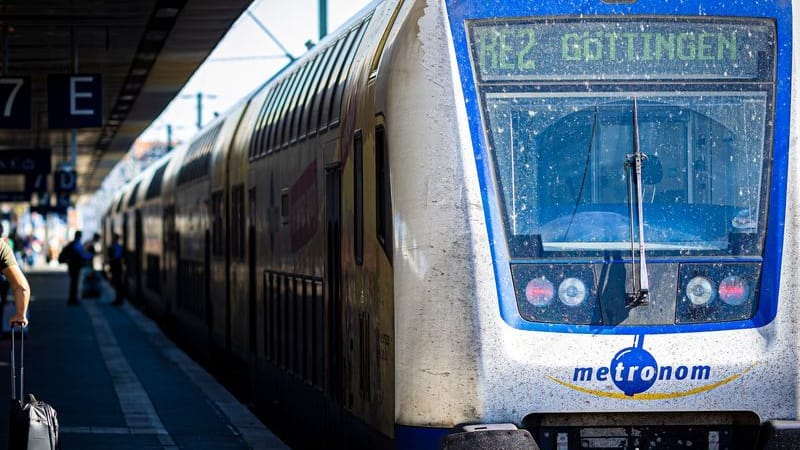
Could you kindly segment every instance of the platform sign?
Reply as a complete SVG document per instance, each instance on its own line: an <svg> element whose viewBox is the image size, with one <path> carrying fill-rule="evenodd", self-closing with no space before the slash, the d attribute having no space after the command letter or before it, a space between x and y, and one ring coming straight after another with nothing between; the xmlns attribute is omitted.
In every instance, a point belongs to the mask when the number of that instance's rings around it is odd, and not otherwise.
<svg viewBox="0 0 800 450"><path fill-rule="evenodd" d="M21 174L50 173L52 169L51 159L51 149L14 149L12 150L4 150L0 151L0 174Z"/></svg>
<svg viewBox="0 0 800 450"><path fill-rule="evenodd" d="M48 191L48 173L33 173L26 175L25 187L25 191L30 194L35 193L41 194Z"/></svg>
<svg viewBox="0 0 800 450"><path fill-rule="evenodd" d="M30 193L26 192L8 192L0 191L0 202L28 202L32 199Z"/></svg>
<svg viewBox="0 0 800 450"><path fill-rule="evenodd" d="M53 194L49 193L44 193L38 196L38 203L30 205L30 211L33 212L44 215L51 213L62 215L66 215L71 203L69 194L56 194L53 198ZM53 199L55 199L55 204L53 204Z"/></svg>
<svg viewBox="0 0 800 450"><path fill-rule="evenodd" d="M75 192L77 185L77 175L75 170L70 170L60 169L55 171L54 176L54 191L57 193L66 193Z"/></svg>
<svg viewBox="0 0 800 450"><path fill-rule="evenodd" d="M93 128L102 126L102 89L101 76L97 74L50 74L48 78L48 124L50 129Z"/></svg>
<svg viewBox="0 0 800 450"><path fill-rule="evenodd" d="M30 77L0 77L0 129L29 129L31 126L31 81Z"/></svg>

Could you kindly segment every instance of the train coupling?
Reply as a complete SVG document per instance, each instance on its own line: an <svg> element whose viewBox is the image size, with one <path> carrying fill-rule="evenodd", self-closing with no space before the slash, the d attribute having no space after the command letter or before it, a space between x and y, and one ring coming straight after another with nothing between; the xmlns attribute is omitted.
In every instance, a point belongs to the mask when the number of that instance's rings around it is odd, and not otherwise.
<svg viewBox="0 0 800 450"><path fill-rule="evenodd" d="M532 436L527 430L519 429L513 424L471 424L462 426L460 431L446 436L443 442L442 450L540 450Z"/></svg>

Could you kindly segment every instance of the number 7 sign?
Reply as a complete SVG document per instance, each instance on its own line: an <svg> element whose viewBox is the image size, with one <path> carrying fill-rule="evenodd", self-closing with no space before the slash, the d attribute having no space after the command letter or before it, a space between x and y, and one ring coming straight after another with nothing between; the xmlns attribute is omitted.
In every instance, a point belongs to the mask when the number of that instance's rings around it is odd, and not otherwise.
<svg viewBox="0 0 800 450"><path fill-rule="evenodd" d="M29 129L31 126L31 82L30 77L0 77L0 129Z"/></svg>

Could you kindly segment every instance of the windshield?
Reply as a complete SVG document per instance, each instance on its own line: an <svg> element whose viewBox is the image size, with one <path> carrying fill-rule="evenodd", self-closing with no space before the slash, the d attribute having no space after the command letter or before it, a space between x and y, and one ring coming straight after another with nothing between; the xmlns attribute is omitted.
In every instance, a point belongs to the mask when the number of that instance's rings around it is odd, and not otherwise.
<svg viewBox="0 0 800 450"><path fill-rule="evenodd" d="M629 64L625 59L636 55L622 48L615 49L619 59L593 70L590 82L554 83L550 73L510 68L505 72L494 70L480 45L474 46L475 62L480 65L481 55L488 68L478 67L484 120L512 258L538 256L543 252L591 253L629 249L638 239L630 227L631 197L627 162L634 151L634 99L638 104L639 147L644 156L642 172L642 193L644 237L648 251L658 254L709 254L760 255L763 238L767 188L768 134L772 87L762 80L772 77L761 61L744 70L736 61L736 52L744 52L749 44L742 36L745 27L738 23L734 29L702 23L703 33L720 37L715 42L729 43L736 48L713 50L722 59L730 57L731 75L737 82L726 79L725 61L716 60L704 71L687 62L687 81L668 80L635 84L635 78L659 79L660 74L643 75L641 64ZM553 33L561 55L573 55L564 36L575 39L568 22L538 27L516 23L510 28L537 30L536 42L545 42ZM631 21L612 24L611 29L623 36L623 26L665 35L673 23L647 22L649 29ZM495 22L489 28L473 28L473 38L487 43L486 29L498 29ZM664 77L674 77L677 70L674 62L662 61ZM578 61L567 72L573 78L586 71ZM603 81L602 67L619 80ZM629 47L648 48L630 37ZM691 24L679 23L684 36ZM530 61L528 67L542 66L538 61ZM710 84L707 78L720 78L720 82ZM526 79L538 80L537 84L525 84ZM764 38L763 26L757 29ZM524 41L516 47L526 48Z"/></svg>

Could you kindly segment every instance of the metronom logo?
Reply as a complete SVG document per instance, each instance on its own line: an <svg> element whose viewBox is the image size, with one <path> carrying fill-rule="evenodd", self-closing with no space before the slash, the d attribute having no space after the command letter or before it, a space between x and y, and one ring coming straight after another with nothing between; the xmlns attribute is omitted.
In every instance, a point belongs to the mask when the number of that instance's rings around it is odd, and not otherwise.
<svg viewBox="0 0 800 450"><path fill-rule="evenodd" d="M634 340L634 346L622 349L614 355L608 366L592 367L575 367L570 382L549 377L554 381L569 388L594 395L626 399L649 400L667 399L692 395L713 389L739 378L743 374L736 374L713 383L708 383L685 391L673 392L647 392L659 381L710 381L715 374L712 366L703 364L689 365L659 365L652 354L643 348L644 336L639 334ZM622 392L614 392L592 389L586 385L595 382L608 382L609 380Z"/></svg>

